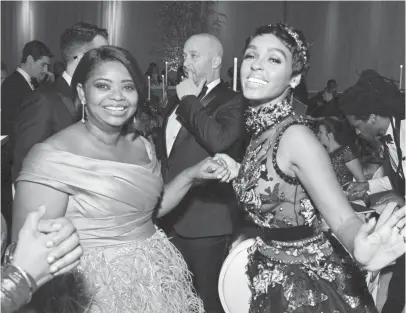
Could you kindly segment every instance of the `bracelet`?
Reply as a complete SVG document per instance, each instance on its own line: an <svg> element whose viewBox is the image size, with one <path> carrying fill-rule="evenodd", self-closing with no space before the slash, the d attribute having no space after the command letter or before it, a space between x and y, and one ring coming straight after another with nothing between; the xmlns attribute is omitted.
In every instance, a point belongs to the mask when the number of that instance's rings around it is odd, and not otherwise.
<svg viewBox="0 0 406 313"><path fill-rule="evenodd" d="M11 264L22 274L25 279L31 291L31 293L34 293L37 289L38 287L35 281L27 272L17 265L15 264Z"/></svg>
<svg viewBox="0 0 406 313"><path fill-rule="evenodd" d="M13 262L14 258L14 254L17 244L16 242L13 242L6 248L4 256L4 262L5 264L9 264Z"/></svg>
<svg viewBox="0 0 406 313"><path fill-rule="evenodd" d="M2 272L1 290L2 296L2 305L3 303L3 298L6 298L9 302L14 304L18 308L30 302L32 297L33 290L30 286L30 282L28 279L27 281L28 275L25 271L18 267L12 264L8 264L3 266L1 270Z"/></svg>

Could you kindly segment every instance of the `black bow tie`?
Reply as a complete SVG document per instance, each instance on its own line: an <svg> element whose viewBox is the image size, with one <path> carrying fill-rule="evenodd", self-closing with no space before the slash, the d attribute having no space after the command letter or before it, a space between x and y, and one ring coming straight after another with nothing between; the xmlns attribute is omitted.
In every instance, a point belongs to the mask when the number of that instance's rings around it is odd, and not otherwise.
<svg viewBox="0 0 406 313"><path fill-rule="evenodd" d="M198 96L199 101L200 100L205 96L208 89L207 85L205 85L202 89L202 90Z"/></svg>
<svg viewBox="0 0 406 313"><path fill-rule="evenodd" d="M393 144L393 140L392 136L388 134L389 135L386 135L382 136L379 140L384 144Z"/></svg>

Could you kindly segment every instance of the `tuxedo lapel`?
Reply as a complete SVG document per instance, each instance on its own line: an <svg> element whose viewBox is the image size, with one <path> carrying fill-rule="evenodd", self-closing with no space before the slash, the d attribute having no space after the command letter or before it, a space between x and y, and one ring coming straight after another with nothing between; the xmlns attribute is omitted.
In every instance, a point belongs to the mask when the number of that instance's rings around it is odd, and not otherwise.
<svg viewBox="0 0 406 313"><path fill-rule="evenodd" d="M70 113L73 117L76 117L76 110L75 105L71 99L71 98L65 96L60 93L57 93L58 97L60 98L62 102L66 107Z"/></svg>
<svg viewBox="0 0 406 313"><path fill-rule="evenodd" d="M71 88L63 77L58 77L56 81L55 82L55 90L59 98L73 117L77 117L78 105L73 102Z"/></svg>
<svg viewBox="0 0 406 313"><path fill-rule="evenodd" d="M172 97L168 103L165 109L164 118L162 125L162 129L161 132L162 136L161 140L162 144L161 148L163 152L163 156L165 159L168 158L167 147L166 136L168 120L170 116L174 111L179 103L179 101L177 97Z"/></svg>

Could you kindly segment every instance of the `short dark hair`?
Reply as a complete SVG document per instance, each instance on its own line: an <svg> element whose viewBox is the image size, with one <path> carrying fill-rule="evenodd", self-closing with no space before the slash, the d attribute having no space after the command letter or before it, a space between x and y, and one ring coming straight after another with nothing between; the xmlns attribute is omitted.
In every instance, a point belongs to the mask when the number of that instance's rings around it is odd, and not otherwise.
<svg viewBox="0 0 406 313"><path fill-rule="evenodd" d="M42 42L37 40L33 40L25 44L24 48L23 49L21 62L24 63L27 61L28 56L32 56L35 62L36 61L45 56L52 58L54 56L53 55L48 47Z"/></svg>
<svg viewBox="0 0 406 313"><path fill-rule="evenodd" d="M244 52L255 37L260 36L266 34L272 34L278 38L289 50L292 54L292 76L300 74L305 75L308 69L309 65L310 54L308 50L308 44L306 40L302 31L281 23L275 23L277 24L265 25L257 28L253 36L247 38L245 47ZM292 32L303 45L299 47L295 38L291 36Z"/></svg>
<svg viewBox="0 0 406 313"><path fill-rule="evenodd" d="M318 125L324 125L326 129L327 133L332 133L337 143L341 145L346 145L353 146L354 142L354 137L352 129L349 126L346 120L336 120L332 118L326 118L318 122Z"/></svg>
<svg viewBox="0 0 406 313"><path fill-rule="evenodd" d="M331 84L333 84L337 85L337 83L335 79L329 79L327 82L327 86Z"/></svg>
<svg viewBox="0 0 406 313"><path fill-rule="evenodd" d="M93 49L85 53L78 65L73 75L71 87L72 89L74 100L76 100L77 94L77 86L79 83L83 86L90 77L94 69L107 62L119 62L125 66L134 82L135 88L138 94L138 109L142 107L147 98L147 83L144 75L135 58L125 49L113 46L105 46Z"/></svg>
<svg viewBox="0 0 406 313"><path fill-rule="evenodd" d="M84 46L89 44L93 41L96 36L101 36L108 40L108 33L106 29L100 28L95 25L83 22L79 22L70 28L66 29L61 36L60 41L60 48L63 59L66 64L70 60L76 56L80 49Z"/></svg>

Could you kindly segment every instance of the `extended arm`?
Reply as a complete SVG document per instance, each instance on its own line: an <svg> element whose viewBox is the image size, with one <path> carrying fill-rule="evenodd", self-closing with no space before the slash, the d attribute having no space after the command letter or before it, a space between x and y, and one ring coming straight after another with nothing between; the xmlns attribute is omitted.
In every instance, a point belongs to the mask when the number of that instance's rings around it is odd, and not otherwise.
<svg viewBox="0 0 406 313"><path fill-rule="evenodd" d="M296 126L291 126L284 134L281 140L277 157L278 165L287 164L285 168L289 168L299 179L316 206L338 238L351 253L353 252L355 236L363 223L354 212L346 198L338 182L331 164L330 158L317 139L307 127L298 125ZM283 163L282 164L282 160L287 160ZM345 228L345 232L341 231Z"/></svg>
<svg viewBox="0 0 406 313"><path fill-rule="evenodd" d="M366 180L363 171L361 163L358 158L356 158L350 161L345 164L352 174L357 182L365 182Z"/></svg>
<svg viewBox="0 0 406 313"><path fill-rule="evenodd" d="M196 180L221 179L229 176L229 171L217 162L210 158L207 158L194 166L188 168L183 171L164 187L164 191L157 217L161 217L165 215L175 208L193 185Z"/></svg>

